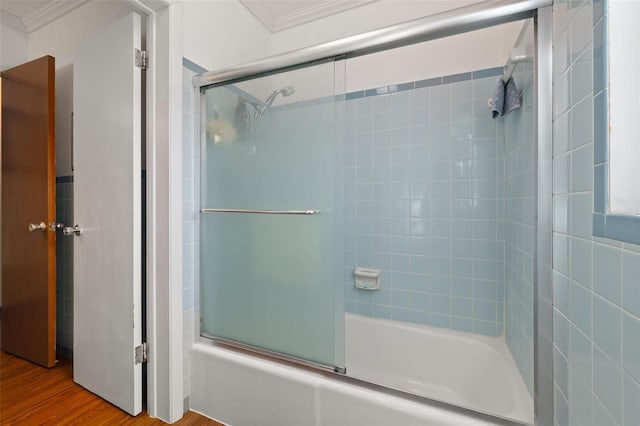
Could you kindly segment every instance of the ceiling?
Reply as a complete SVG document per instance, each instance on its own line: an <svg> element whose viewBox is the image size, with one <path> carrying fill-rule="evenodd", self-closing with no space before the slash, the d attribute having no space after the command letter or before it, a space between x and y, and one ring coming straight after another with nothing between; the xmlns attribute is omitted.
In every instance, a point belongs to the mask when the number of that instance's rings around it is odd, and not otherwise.
<svg viewBox="0 0 640 426"><path fill-rule="evenodd" d="M267 29L273 33L284 29L299 25L370 3L378 0L291 0L287 1L279 0L239 0Z"/></svg>
<svg viewBox="0 0 640 426"><path fill-rule="evenodd" d="M372 2L376 0L239 0L271 33L306 23ZM0 0L0 9L2 13L2 23L23 31L31 32L47 24L83 4L89 0Z"/></svg>

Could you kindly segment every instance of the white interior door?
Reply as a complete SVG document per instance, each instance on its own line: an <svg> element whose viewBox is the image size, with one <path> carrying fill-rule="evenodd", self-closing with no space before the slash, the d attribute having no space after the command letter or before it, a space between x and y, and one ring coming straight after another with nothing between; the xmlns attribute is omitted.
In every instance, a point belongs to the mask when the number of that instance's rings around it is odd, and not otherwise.
<svg viewBox="0 0 640 426"><path fill-rule="evenodd" d="M74 316L73 370L74 381L132 415L142 412L142 367L135 360L135 347L141 344L142 329L141 314L141 69L135 65L135 49L140 49L141 39L140 15L132 13L89 36L77 48L74 58L74 219L83 232L74 237Z"/></svg>

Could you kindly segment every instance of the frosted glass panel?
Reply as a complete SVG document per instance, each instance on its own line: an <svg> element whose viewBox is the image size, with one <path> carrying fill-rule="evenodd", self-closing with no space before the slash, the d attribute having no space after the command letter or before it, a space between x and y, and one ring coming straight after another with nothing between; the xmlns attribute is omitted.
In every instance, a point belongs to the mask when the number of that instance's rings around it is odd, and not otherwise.
<svg viewBox="0 0 640 426"><path fill-rule="evenodd" d="M343 366L342 344L335 343L344 335L342 319L344 311L341 290L342 253L342 183L341 179L342 103L335 101L334 63L325 63L313 67L209 89L206 93L207 117L203 132L202 209L287 210L312 210L320 212L312 215L294 215L211 212L201 212L201 333L206 336L222 338L328 366Z"/></svg>

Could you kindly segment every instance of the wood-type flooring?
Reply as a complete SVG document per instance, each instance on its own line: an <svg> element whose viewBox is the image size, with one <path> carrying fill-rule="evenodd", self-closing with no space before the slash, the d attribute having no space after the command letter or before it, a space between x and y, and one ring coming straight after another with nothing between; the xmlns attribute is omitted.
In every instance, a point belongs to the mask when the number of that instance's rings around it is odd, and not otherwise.
<svg viewBox="0 0 640 426"><path fill-rule="evenodd" d="M131 416L76 384L72 381L72 362L63 359L52 369L43 368L29 362L0 351L0 425L159 425L167 424L158 419L150 418L145 412L135 417ZM188 412L176 425L221 426L223 425L193 412Z"/></svg>

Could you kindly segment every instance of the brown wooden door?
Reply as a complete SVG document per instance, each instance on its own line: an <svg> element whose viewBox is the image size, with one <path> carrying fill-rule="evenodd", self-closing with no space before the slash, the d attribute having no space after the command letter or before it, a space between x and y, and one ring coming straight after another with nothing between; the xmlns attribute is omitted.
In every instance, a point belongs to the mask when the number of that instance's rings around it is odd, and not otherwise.
<svg viewBox="0 0 640 426"><path fill-rule="evenodd" d="M52 367L55 363L55 281L56 277L55 246L55 231L48 226L56 220L55 197L55 63L53 57L47 56L2 72L2 183L2 224L1 233L2 295L1 342L2 350L46 367ZM45 229L30 229L30 224L37 226L43 222Z"/></svg>

